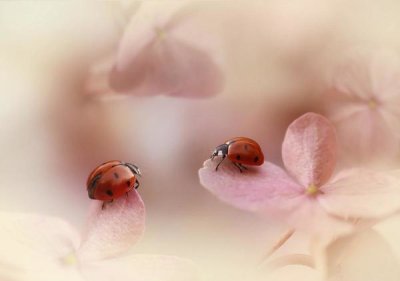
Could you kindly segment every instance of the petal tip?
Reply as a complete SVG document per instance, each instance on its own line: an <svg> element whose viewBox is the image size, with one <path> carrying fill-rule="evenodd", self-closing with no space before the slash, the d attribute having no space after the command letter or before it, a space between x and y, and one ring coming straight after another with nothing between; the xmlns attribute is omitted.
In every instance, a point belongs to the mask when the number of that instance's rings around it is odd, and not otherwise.
<svg viewBox="0 0 400 281"><path fill-rule="evenodd" d="M282 156L285 166L298 181L305 186L312 184L319 186L325 183L330 177L336 165L337 145L336 131L332 123L325 117L317 113L309 112L299 117L290 124L286 132L282 147Z"/></svg>
<svg viewBox="0 0 400 281"><path fill-rule="evenodd" d="M136 190L132 190L127 197L124 196L115 200L102 209L102 202L96 202L92 203L87 225L87 229L79 251L80 257L84 259L97 260L117 255L127 250L137 242L143 236L145 225L145 206L140 196Z"/></svg>

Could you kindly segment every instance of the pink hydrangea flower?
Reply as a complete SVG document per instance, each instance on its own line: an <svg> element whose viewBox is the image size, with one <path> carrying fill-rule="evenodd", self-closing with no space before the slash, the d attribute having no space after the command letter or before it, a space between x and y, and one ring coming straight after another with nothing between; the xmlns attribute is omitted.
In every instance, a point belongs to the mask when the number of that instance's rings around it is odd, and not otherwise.
<svg viewBox="0 0 400 281"><path fill-rule="evenodd" d="M131 191L128 198L122 198L115 201L102 210L100 202L94 202L88 220L84 233L80 234L66 222L57 218L31 214L24 214L0 213L0 280L5 281L17 280L42 281L63 281L94 280L99 281L122 280L159 281L164 280L173 281L180 280L184 281L197 279L194 267L190 262L176 257L151 255L134 255L127 252L142 236L144 230L145 210L143 202L136 191Z"/></svg>
<svg viewBox="0 0 400 281"><path fill-rule="evenodd" d="M336 138L334 126L323 116L313 113L307 113L294 121L288 128L282 146L282 157L286 171L272 163L266 162L260 167L250 167L245 173L238 173L237 168L227 161L219 170L215 172L216 161L207 160L199 171L200 183L221 200L242 209L269 214L286 221L290 227L306 231L322 243L327 243L332 239L344 234L352 232L355 228L355 221L383 218L400 209L400 190L394 177L388 174L358 169L340 171L334 175L336 160Z"/></svg>
<svg viewBox="0 0 400 281"><path fill-rule="evenodd" d="M165 95L189 98L200 98L214 96L223 90L224 78L220 65L219 47L216 38L212 36L210 31L202 30L202 25L190 19L195 14L185 1L144 1L140 6L125 29L115 57L110 71L107 75L109 84L112 90L118 93L140 95ZM96 87L96 80L92 83Z"/></svg>
<svg viewBox="0 0 400 281"><path fill-rule="evenodd" d="M400 101L400 60L397 54L382 51L378 52L373 52L357 49L352 52L340 63L336 65L330 76L328 94L324 96L326 103L326 107L329 116L336 126L338 131L338 137L346 155L364 162L373 160L378 161L392 159L398 155L400 144L400 111L398 105Z"/></svg>

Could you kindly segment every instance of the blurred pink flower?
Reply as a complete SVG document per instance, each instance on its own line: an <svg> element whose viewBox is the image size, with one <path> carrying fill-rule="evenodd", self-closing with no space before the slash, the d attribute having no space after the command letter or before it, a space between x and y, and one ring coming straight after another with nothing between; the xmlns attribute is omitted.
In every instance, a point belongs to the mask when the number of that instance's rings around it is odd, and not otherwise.
<svg viewBox="0 0 400 281"><path fill-rule="evenodd" d="M16 280L43 281L66 280L70 281L79 280L94 280L98 281L121 280L159 281L164 280L196 280L194 267L190 262L176 257L149 255L134 255L125 253L140 239L144 230L145 209L142 200L136 191L132 191L127 199L122 198L115 201L101 211L101 203L95 202L89 217L85 232L81 236L76 230L63 220L51 217L29 214L0 213L0 277L1 281Z"/></svg>
<svg viewBox="0 0 400 281"><path fill-rule="evenodd" d="M263 166L255 168L249 167L249 170L241 174L228 162L216 173L215 168L216 162L207 160L199 171L200 181L202 185L223 201L242 209L270 214L285 220L291 227L309 232L314 237L324 244L341 235L349 233L355 229L355 221L382 218L400 209L400 189L397 185L396 178L390 174L380 173L364 170L345 170L332 177L336 162L336 141L335 130L330 122L322 116L314 113L307 113L294 121L288 128L282 146L282 153L283 161L288 173L270 162L265 162Z"/></svg>
<svg viewBox="0 0 400 281"><path fill-rule="evenodd" d="M139 95L165 95L190 98L200 98L213 96L222 91L224 82L223 74L218 62L220 58L217 53L216 38L212 36L210 31L204 32L194 23L188 20L194 13L185 1L144 1L125 29L117 51L116 57L108 77L111 89L119 93Z"/></svg>
<svg viewBox="0 0 400 281"><path fill-rule="evenodd" d="M399 108L400 100L400 61L397 54L381 51L376 53L363 51L357 49L333 70L328 87L330 88L325 98L328 114L337 127L340 144L347 155L365 162L369 160L385 160L392 159L398 155L399 149L400 127L400 112Z"/></svg>

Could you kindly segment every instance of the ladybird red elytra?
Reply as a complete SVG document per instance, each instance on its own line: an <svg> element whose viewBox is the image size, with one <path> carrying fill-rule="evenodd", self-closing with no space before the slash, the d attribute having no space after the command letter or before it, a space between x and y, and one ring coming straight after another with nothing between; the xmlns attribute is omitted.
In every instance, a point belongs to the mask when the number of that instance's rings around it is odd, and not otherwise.
<svg viewBox="0 0 400 281"><path fill-rule="evenodd" d="M242 165L259 166L264 163L264 156L260 146L257 142L252 139L245 137L238 137L228 140L223 144L217 146L210 157L213 160L217 156L223 157L214 170L218 171L218 168L223 161L227 158L238 168L240 172L243 172L243 169L248 169Z"/></svg>
<svg viewBox="0 0 400 281"><path fill-rule="evenodd" d="M139 187L139 182L137 178L141 173L139 169L136 165L122 162L118 160L113 160L104 163L95 168L90 174L87 181L87 189L89 198L97 200L104 201L103 206L104 209L105 202L110 202L124 195L128 195L128 192Z"/></svg>

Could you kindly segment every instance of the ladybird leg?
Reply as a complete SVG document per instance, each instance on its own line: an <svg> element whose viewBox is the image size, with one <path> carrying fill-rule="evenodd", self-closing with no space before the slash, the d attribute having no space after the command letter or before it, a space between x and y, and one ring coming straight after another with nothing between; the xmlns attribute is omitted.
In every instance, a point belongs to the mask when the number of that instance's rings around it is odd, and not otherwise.
<svg viewBox="0 0 400 281"><path fill-rule="evenodd" d="M241 174L243 171L241 165L237 163L233 162L233 163L239 170Z"/></svg>
<svg viewBox="0 0 400 281"><path fill-rule="evenodd" d="M248 168L240 163L237 164L243 169L248 170Z"/></svg>
<svg viewBox="0 0 400 281"><path fill-rule="evenodd" d="M226 156L227 155L223 155L222 158L222 159L218 164L215 169L217 171L219 166L220 166L221 163L225 160Z"/></svg>
<svg viewBox="0 0 400 281"><path fill-rule="evenodd" d="M109 200L111 201L103 201L102 208L102 210L104 210L107 204L111 204L114 200L114 199Z"/></svg>
<svg viewBox="0 0 400 281"><path fill-rule="evenodd" d="M136 189L138 189L140 185L139 181L136 179L134 187Z"/></svg>

